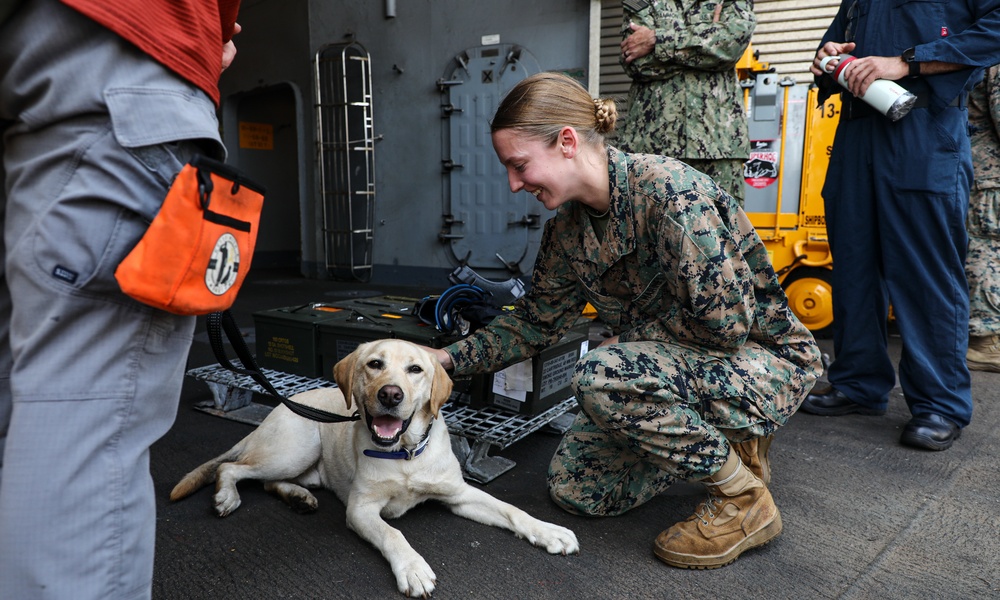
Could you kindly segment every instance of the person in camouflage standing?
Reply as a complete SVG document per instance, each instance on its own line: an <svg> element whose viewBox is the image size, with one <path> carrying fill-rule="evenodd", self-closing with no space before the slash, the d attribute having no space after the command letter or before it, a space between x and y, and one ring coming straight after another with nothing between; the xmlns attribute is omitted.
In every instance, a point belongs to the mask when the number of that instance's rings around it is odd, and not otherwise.
<svg viewBox="0 0 1000 600"><path fill-rule="evenodd" d="M628 96L628 112L617 145L627 152L657 154L674 157L709 175L742 205L744 196L743 165L749 154L748 124L735 66L749 44L756 24L752 0L624 0L620 62L632 81Z"/></svg>
<svg viewBox="0 0 1000 600"><path fill-rule="evenodd" d="M966 358L969 369L1000 372L1000 265L996 262L1000 254L1000 65L988 69L983 81L970 92L968 102L968 114L974 178L967 218L969 240L966 268L970 297L969 346Z"/></svg>
<svg viewBox="0 0 1000 600"><path fill-rule="evenodd" d="M671 157L625 153L604 143L618 119L613 99L594 100L578 82L562 74L540 73L517 83L501 102L491 124L493 147L507 171L511 191L528 191L556 215L546 223L529 290L515 306L472 335L434 353L456 375L492 372L525 359L563 337L590 302L615 335L584 355L576 364L571 386L581 410L549 463L549 494L564 509L575 514L599 516L618 515L653 498L678 480L704 481L710 495L690 519L674 525L657 537L653 552L667 564L687 568L717 568L734 561L743 551L766 543L781 533L781 517L767 486L771 476L767 452L774 432L794 413L822 369L819 351L811 334L791 312L760 238L734 199L706 175Z"/></svg>

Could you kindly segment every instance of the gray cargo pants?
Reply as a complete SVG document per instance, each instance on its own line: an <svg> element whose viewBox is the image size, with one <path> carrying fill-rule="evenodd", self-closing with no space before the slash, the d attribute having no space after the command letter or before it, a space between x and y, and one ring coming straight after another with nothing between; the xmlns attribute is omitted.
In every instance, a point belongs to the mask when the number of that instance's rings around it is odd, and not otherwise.
<svg viewBox="0 0 1000 600"><path fill-rule="evenodd" d="M54 0L30 0L0 28L0 155L0 207L3 231L0 259L0 599L96 599L150 598L155 530L155 497L148 464L150 446L171 427L176 411L195 320L165 313L139 304L121 293L112 273L136 243L161 204L173 177L196 149L222 153L214 105L203 92L192 87L113 34Z"/></svg>

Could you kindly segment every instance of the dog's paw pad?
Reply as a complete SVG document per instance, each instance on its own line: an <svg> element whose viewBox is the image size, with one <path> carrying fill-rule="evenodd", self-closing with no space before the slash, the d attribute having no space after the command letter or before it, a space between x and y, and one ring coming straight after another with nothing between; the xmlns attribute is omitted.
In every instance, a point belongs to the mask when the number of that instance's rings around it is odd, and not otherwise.
<svg viewBox="0 0 1000 600"><path fill-rule="evenodd" d="M550 524L546 531L540 533L537 537L537 541L532 542L537 546L543 547L549 554L561 554L565 555L579 553L579 543L574 533L570 530L563 527Z"/></svg>
<svg viewBox="0 0 1000 600"><path fill-rule="evenodd" d="M309 497L300 497L302 496L288 498L288 504L294 511L300 514L307 514L315 512L318 507L318 500L310 494Z"/></svg>
<svg viewBox="0 0 1000 600"><path fill-rule="evenodd" d="M236 493L229 493L226 491L221 491L216 494L214 499L215 503L215 510L219 517L226 517L234 511L240 506L241 502L240 496Z"/></svg>
<svg viewBox="0 0 1000 600"><path fill-rule="evenodd" d="M403 572L396 572L397 584L399 591L409 597L429 598L435 588L436 582L436 577L430 566L422 558L413 561L401 570Z"/></svg>

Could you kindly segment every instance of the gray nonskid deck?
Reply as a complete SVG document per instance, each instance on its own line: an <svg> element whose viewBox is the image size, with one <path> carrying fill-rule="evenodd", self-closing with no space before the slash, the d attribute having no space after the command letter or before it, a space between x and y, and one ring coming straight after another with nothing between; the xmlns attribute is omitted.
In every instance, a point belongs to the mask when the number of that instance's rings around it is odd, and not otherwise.
<svg viewBox="0 0 1000 600"><path fill-rule="evenodd" d="M581 543L580 555L553 556L506 531L461 519L436 502L423 505L392 522L434 569L438 580L435 599L528 598L654 599L821 598L882 599L1000 597L998 497L1000 446L1000 374L973 372L974 420L952 449L938 454L900 447L898 437L909 416L899 388L893 391L886 417L820 417L797 413L776 436L771 456L774 475L771 489L783 517L784 533L768 546L750 551L728 567L708 572L667 568L652 556L652 541L661 530L690 515L704 494L699 484L679 484L646 504L616 518L575 517L559 509L548 497L545 482L548 463L559 441L559 433L544 426L492 452L515 465L485 485L474 484L540 518L573 528ZM205 383L187 378L176 425L152 448L152 471L158 499L157 548L154 599L400 598L385 559L346 527L343 506L331 492L317 491L320 507L313 515L299 515L251 481L240 484L243 505L225 520L213 515L210 486L175 504L167 500L170 489L188 470L228 449L253 428L252 424L219 418L194 408L212 397ZM275 287L249 281L236 306L238 321L249 324L251 311L315 300L341 289L326 282L291 281ZM207 343L199 336L188 363L193 368L213 363ZM897 359L901 342L890 339L891 350ZM828 341L820 341L826 351L833 352Z"/></svg>

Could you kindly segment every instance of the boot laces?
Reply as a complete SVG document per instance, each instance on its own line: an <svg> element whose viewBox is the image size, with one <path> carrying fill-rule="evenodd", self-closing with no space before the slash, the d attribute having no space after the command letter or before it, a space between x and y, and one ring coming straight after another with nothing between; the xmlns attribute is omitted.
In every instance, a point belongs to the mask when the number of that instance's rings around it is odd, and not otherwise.
<svg viewBox="0 0 1000 600"><path fill-rule="evenodd" d="M710 493L707 499L700 505L696 511L696 516L705 526L709 525L711 520L715 519L718 509L721 508L721 504L720 499ZM720 506L715 505L720 501Z"/></svg>

